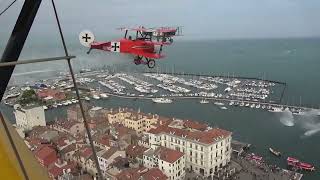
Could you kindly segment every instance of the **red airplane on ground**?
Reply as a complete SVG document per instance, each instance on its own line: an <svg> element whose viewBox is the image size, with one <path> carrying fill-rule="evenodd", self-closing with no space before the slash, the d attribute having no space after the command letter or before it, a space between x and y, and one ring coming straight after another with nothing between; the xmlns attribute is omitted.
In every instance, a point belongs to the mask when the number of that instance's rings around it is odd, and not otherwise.
<svg viewBox="0 0 320 180"><path fill-rule="evenodd" d="M134 62L136 65L143 64L147 65L149 68L153 68L155 65L155 59L160 59L166 57L160 53L162 53L162 49L164 45L171 45L173 41L172 37L174 36L181 35L181 27L172 27L150 28L149 29L142 27L137 28L119 28L119 30L124 30L125 32L124 38L115 41L105 42L94 42L94 35L89 31L82 31L79 35L79 39L81 44L85 46L90 48L87 54L89 54L92 49L96 49L101 50L113 52L133 54L134 58ZM131 36L127 36L129 31L134 31L136 32L134 40ZM158 45L160 50L156 50Z"/></svg>

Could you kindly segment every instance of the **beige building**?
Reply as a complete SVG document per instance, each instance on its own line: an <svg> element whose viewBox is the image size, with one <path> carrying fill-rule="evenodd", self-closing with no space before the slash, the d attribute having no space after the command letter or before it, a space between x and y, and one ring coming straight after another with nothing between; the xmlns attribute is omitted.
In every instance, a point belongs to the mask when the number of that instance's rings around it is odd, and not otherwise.
<svg viewBox="0 0 320 180"><path fill-rule="evenodd" d="M158 128L150 130L149 132L144 134L149 135L149 145L153 148L160 145L168 148L177 150L186 154L186 168L206 177L211 175L225 165L230 162L231 154L232 151L231 146L231 132L222 129L214 128L210 128L210 127L203 131L199 131L194 129L187 129L174 123L174 127L170 126L159 126Z"/></svg>
<svg viewBox="0 0 320 180"><path fill-rule="evenodd" d="M154 124L155 125L158 123L159 117L158 115L154 115L142 113L140 111L136 112L128 109L126 108L120 108L117 110L111 110L108 115L108 120L110 124L119 123L129 128L134 130L139 134L151 130L149 129L155 128Z"/></svg>
<svg viewBox="0 0 320 180"><path fill-rule="evenodd" d="M185 154L179 151L160 146L161 147L154 148L156 149L151 148L144 152L143 157L143 165L149 169L154 168L158 168L171 180L181 180L185 179Z"/></svg>

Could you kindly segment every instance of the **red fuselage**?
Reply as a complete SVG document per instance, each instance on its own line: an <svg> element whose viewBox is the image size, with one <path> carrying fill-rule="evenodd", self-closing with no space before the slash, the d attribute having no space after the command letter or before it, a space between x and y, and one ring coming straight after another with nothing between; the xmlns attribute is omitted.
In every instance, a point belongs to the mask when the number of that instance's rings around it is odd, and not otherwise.
<svg viewBox="0 0 320 180"><path fill-rule="evenodd" d="M108 42L93 42L91 45L91 49L98 49L106 51L123 53L127 53L140 56L147 56L153 54L155 54L155 47L154 43L150 41L140 40L141 39L132 40L126 39L124 38L119 40Z"/></svg>

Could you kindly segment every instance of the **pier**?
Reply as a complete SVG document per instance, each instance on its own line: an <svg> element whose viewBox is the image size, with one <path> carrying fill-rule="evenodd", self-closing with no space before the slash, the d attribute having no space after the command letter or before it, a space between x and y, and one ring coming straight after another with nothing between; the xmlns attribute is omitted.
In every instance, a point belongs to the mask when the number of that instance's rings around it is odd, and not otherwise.
<svg viewBox="0 0 320 180"><path fill-rule="evenodd" d="M237 101L238 102L248 103L265 105L267 106L271 106L275 107L282 106L285 108L291 108L309 110L317 110L312 108L299 106L291 105L281 105L278 103L274 103L262 102L243 100L231 99L221 98L207 97L197 96L199 97L192 96L194 97L186 96L161 96L162 98L177 99L182 99L180 100L187 99L196 99L200 100L206 98L204 99L218 101L230 102L234 101L233 102ZM151 100L155 98L156 97L134 96L129 96L106 92L107 95L110 96L127 99L134 99L147 100Z"/></svg>

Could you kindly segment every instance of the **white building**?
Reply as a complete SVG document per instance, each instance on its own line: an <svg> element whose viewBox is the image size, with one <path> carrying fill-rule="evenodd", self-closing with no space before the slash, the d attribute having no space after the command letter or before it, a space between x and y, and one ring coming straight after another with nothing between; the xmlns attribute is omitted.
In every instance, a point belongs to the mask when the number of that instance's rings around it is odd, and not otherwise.
<svg viewBox="0 0 320 180"><path fill-rule="evenodd" d="M211 175L225 165L230 162L231 154L232 151L231 146L231 132L222 129L216 128L209 128L203 131L189 130L181 128L166 126L160 126L154 129L145 134L149 136L149 145L153 148L160 145L172 149L177 150L185 154L186 158L186 168L206 177Z"/></svg>
<svg viewBox="0 0 320 180"><path fill-rule="evenodd" d="M144 152L143 157L143 165L149 169L154 168L158 168L171 180L181 180L185 179L185 154L179 151L160 146L155 149L151 148Z"/></svg>
<svg viewBox="0 0 320 180"><path fill-rule="evenodd" d="M46 126L45 115L44 109L43 106L40 106L22 107L18 105L14 107L14 116L15 114L17 128L21 128L25 131L31 130L34 126Z"/></svg>
<svg viewBox="0 0 320 180"><path fill-rule="evenodd" d="M116 158L120 156L121 157L126 157L126 155L125 151L122 151L114 147L112 147L106 150L103 150L97 153L97 155L100 167L104 174L105 173L106 173L109 166L114 160Z"/></svg>

